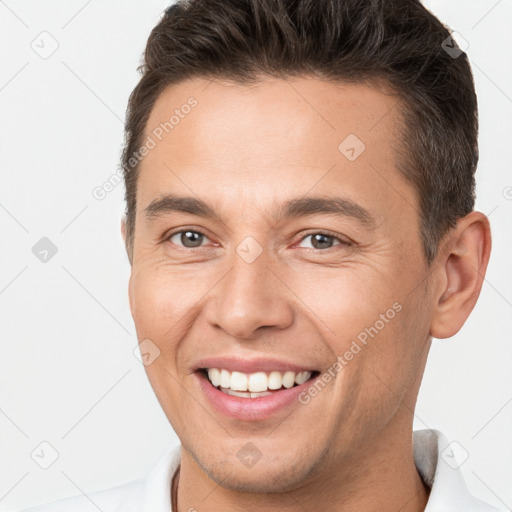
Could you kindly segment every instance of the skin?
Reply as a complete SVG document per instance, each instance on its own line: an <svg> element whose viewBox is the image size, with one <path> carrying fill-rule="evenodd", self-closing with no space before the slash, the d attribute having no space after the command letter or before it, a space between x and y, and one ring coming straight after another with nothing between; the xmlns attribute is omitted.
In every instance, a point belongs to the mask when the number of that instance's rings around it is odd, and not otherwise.
<svg viewBox="0 0 512 512"><path fill-rule="evenodd" d="M437 258L430 268L426 265L419 236L419 195L397 171L394 148L401 124L396 97L381 87L327 83L307 76L287 81L265 77L255 87L197 78L168 87L158 98L147 123L146 136L193 95L199 103L143 160L140 167L132 267L129 288L130 306L139 341L150 338L161 353L145 370L160 403L183 446L178 486L178 511L234 511L423 511L429 495L414 466L411 437L413 412L432 337L447 338L458 332L474 307L482 285L492 245L488 218L474 210L443 238ZM307 405L297 404L261 422L238 422L216 412L204 396L191 369L201 356L273 357L317 369L328 369L360 333L397 301L403 308ZM377 221L372 229L349 217L315 214L301 218L277 221L278 207L287 200L311 195L344 196L368 209ZM221 216L219 221L177 211L148 222L143 211L154 198L167 193L201 198ZM352 163L337 148L351 132L364 142L366 150ZM248 235L254 238L264 251L253 263L247 263L235 250ZM242 464L236 454L248 441L254 444L263 456L252 468ZM169 237L181 228L203 232L201 248L185 247L180 235ZM332 247L315 249L311 235L326 230L353 245L347 246L332 238Z"/></svg>

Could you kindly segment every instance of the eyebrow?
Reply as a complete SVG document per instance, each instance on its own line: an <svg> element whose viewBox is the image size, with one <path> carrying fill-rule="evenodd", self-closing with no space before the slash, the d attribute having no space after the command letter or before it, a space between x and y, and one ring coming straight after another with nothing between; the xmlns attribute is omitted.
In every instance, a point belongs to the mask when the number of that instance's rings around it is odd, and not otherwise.
<svg viewBox="0 0 512 512"><path fill-rule="evenodd" d="M292 218L298 218L316 214L328 214L355 219L367 228L372 229L376 227L376 220L367 209L349 199L341 197L329 197L315 196L288 200L280 206L276 221ZM193 197L169 194L155 199L145 208L146 219L151 220L175 212L182 212L218 221L222 220L212 207L200 199Z"/></svg>

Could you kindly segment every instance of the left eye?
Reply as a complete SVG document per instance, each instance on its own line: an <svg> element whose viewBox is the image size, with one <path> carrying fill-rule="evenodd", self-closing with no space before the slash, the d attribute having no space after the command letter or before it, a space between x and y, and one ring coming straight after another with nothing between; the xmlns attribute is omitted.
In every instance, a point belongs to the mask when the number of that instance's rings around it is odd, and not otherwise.
<svg viewBox="0 0 512 512"><path fill-rule="evenodd" d="M206 237L204 234L197 231L189 230L185 230L183 231L177 232L169 236L168 240L177 245L181 245L171 240L175 237L179 237L179 240L183 246L189 248L194 248L199 247L203 244L201 243Z"/></svg>
<svg viewBox="0 0 512 512"><path fill-rule="evenodd" d="M311 245L313 249L328 249L335 245L350 245L349 243L333 235L328 234L319 232L320 233L313 233L305 236L301 241L311 238ZM338 241L338 244L334 244L334 241Z"/></svg>

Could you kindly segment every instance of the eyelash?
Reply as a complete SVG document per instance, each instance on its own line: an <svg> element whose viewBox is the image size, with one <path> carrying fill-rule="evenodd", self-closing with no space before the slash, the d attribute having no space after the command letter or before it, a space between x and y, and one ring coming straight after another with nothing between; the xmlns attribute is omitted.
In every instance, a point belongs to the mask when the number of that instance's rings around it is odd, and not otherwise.
<svg viewBox="0 0 512 512"><path fill-rule="evenodd" d="M347 240L341 238L335 234L326 230L322 230L318 231L313 231L306 234L296 243L300 243L310 236L318 234L332 238L340 243L333 246L325 249L307 248L305 249L322 252L326 252L339 246L344 246L348 247L353 245L353 243ZM205 238L209 238L206 234L199 230L195 229L181 229L170 234L166 237L164 241L169 241L175 235L187 232L192 232L204 236ZM177 245L180 249L189 251L195 249L201 249L205 246L192 247L192 248L185 247L175 244L172 241L173 245Z"/></svg>

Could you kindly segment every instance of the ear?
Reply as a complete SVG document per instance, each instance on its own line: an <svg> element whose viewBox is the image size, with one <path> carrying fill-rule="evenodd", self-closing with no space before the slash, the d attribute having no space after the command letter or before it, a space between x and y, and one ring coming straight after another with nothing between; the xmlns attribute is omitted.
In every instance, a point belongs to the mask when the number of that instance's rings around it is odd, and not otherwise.
<svg viewBox="0 0 512 512"><path fill-rule="evenodd" d="M130 265L132 265L132 255L130 249L130 248L127 242L127 237L126 215L125 213L122 217L121 222L121 233L123 240Z"/></svg>
<svg viewBox="0 0 512 512"><path fill-rule="evenodd" d="M130 255L126 244L126 215L124 214L121 219L121 233L125 246L130 264L131 265L132 263L130 259ZM132 280L132 273L130 273L130 276L128 282L128 295L129 301L130 311L132 311L132 294L131 290Z"/></svg>
<svg viewBox="0 0 512 512"><path fill-rule="evenodd" d="M430 335L439 339L451 337L459 331L475 306L481 290L491 251L491 234L489 221L482 212L473 211L458 221L456 227L451 230L446 240L440 248L438 264L439 272L439 285L436 291L432 322L430 328Z"/></svg>
<svg viewBox="0 0 512 512"><path fill-rule="evenodd" d="M123 241L126 245L126 216L125 213L122 217L121 222L121 233Z"/></svg>

